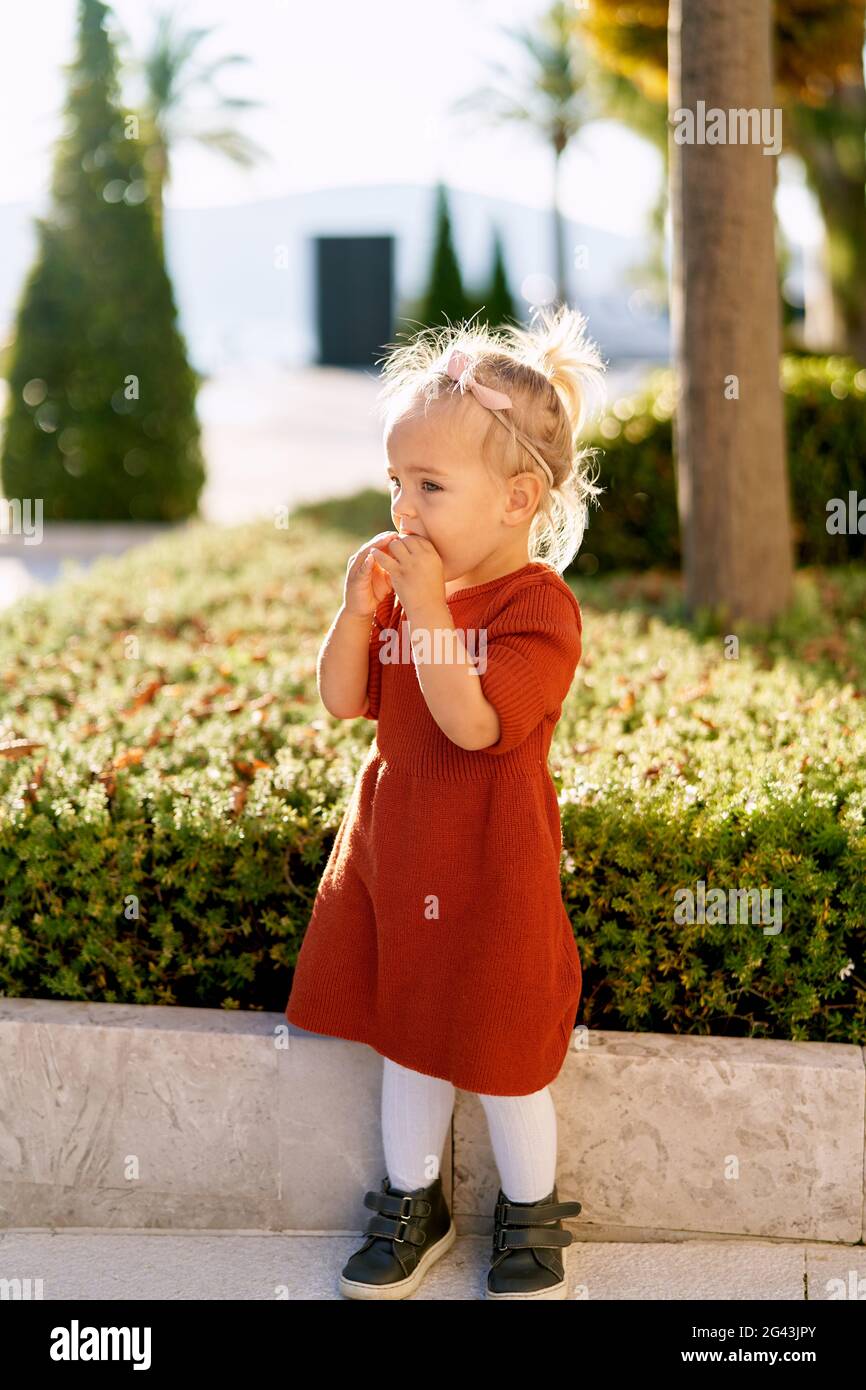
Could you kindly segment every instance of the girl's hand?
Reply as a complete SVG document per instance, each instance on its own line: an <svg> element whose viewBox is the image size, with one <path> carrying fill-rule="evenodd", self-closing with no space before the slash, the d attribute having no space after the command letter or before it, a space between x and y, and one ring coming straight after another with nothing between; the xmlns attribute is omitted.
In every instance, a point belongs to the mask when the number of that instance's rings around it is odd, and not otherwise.
<svg viewBox="0 0 866 1390"><path fill-rule="evenodd" d="M359 548L348 562L344 596L344 607L347 612L361 616L371 616L392 588L391 580L385 569L378 565L373 555L373 549L377 544L384 547L399 535L397 531L387 531L378 534Z"/></svg>
<svg viewBox="0 0 866 1390"><path fill-rule="evenodd" d="M429 607L445 604L445 581L441 558L432 543L425 538L409 534L397 538L389 544L387 553L374 546L371 553L388 577L409 620Z"/></svg>

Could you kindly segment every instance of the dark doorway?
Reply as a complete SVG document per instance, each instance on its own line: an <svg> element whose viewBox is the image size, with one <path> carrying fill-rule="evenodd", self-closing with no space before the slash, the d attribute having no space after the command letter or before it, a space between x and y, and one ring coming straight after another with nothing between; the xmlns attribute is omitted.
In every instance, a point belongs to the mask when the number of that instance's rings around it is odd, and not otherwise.
<svg viewBox="0 0 866 1390"><path fill-rule="evenodd" d="M317 322L320 364L353 367L371 367L393 335L393 256L394 238L390 236L321 236L316 238Z"/></svg>

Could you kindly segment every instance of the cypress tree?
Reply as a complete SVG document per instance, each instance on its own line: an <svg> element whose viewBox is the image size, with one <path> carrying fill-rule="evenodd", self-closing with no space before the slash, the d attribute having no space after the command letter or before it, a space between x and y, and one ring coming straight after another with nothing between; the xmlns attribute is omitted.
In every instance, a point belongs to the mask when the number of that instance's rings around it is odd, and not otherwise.
<svg viewBox="0 0 866 1390"><path fill-rule="evenodd" d="M479 320L487 323L494 328L502 325L506 322L519 323L519 317L509 289L501 237L497 228L494 234L494 243L493 264L489 287L480 307Z"/></svg>
<svg viewBox="0 0 866 1390"><path fill-rule="evenodd" d="M138 138L137 119L119 106L116 56L105 26L109 8L99 0L80 0L77 56L67 67L69 86L65 109L65 130L56 154L52 180L52 206L48 217L36 219L39 250L20 297L9 374L10 396L2 461L2 479L5 497L42 499L46 520L177 521L195 513L205 475L194 401L201 378L189 363L149 201L145 149Z"/></svg>
<svg viewBox="0 0 866 1390"><path fill-rule="evenodd" d="M427 290L421 301L419 317L424 326L444 325L448 321L455 323L471 314L473 305L464 288L455 250L445 188L440 182L437 186L436 202L434 248Z"/></svg>

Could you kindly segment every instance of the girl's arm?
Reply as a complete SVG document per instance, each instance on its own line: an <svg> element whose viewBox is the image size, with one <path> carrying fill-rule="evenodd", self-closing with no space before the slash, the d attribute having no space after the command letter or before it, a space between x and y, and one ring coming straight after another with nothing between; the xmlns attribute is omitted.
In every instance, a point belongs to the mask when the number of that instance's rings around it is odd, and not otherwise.
<svg viewBox="0 0 866 1390"><path fill-rule="evenodd" d="M317 659L317 685L323 705L334 718L351 719L364 715L368 704L366 695L369 672L369 648L373 618L377 607L387 595L390 588L390 579L369 553L377 545L384 548L397 532L382 532L360 548L348 561L343 602L324 640Z"/></svg>
<svg viewBox="0 0 866 1390"><path fill-rule="evenodd" d="M320 698L327 711L336 718L349 719L362 716L367 707L366 694L369 670L369 646L373 614L359 614L348 611L343 603L336 615L320 649L317 664L317 681Z"/></svg>
<svg viewBox="0 0 866 1390"><path fill-rule="evenodd" d="M582 618L577 600L562 580L530 585L511 596L499 610L488 615L488 626L478 631L474 654L478 660L478 674L472 674L473 666L446 660L452 645L443 646L438 660L428 637L426 654L420 641L421 629L442 629L442 637L463 645L461 634L454 631L449 608L438 601L425 603L408 615L413 634L417 633L421 649L415 656L416 671L432 715L449 739L468 750L483 750L491 755L505 754L520 745L547 714L560 713L580 658L582 647Z"/></svg>
<svg viewBox="0 0 866 1390"><path fill-rule="evenodd" d="M430 606L409 616L414 660L423 695L434 720L449 739L463 749L475 751L496 743L500 736L500 722L496 711L483 695L480 677L467 652L461 633L456 629L448 605L444 603Z"/></svg>

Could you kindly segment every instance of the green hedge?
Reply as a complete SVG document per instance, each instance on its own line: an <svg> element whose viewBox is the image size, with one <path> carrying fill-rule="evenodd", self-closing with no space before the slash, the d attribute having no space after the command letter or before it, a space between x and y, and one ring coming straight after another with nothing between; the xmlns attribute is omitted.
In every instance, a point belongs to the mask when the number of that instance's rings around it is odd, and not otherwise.
<svg viewBox="0 0 866 1390"><path fill-rule="evenodd" d="M0 990L7 995L281 1010L321 872L374 727L369 720L334 721L317 702L314 667L319 646L341 598L347 539L297 519L287 532L263 524L224 531L198 526L89 571L0 614L0 689L3 693L0 819ZM563 889L585 968L580 1021L594 1027L862 1042L866 1033L866 833L865 570L848 570L799 576L797 608L769 637L741 632L739 659L724 659L721 635L684 626L677 586L656 576L577 583L585 617L585 653L556 734L551 761L563 814ZM709 887L779 887L784 897L784 930L766 937L759 926L676 925L672 894L703 879Z"/></svg>
<svg viewBox="0 0 866 1390"><path fill-rule="evenodd" d="M866 714L866 572L859 566L847 572L800 574L796 609L767 639L741 630L738 659L726 659L724 634L708 632L700 641L679 619L679 586L654 577L577 585L584 598L587 652L557 731L565 853L563 883L587 974L586 1021L641 1029L859 1042L866 1040ZM765 935L758 923L674 925L675 893L700 882L724 890L767 886L782 892L783 926L778 935Z"/></svg>
<svg viewBox="0 0 866 1390"><path fill-rule="evenodd" d="M584 543L573 569L579 574L654 567L679 567L681 555L672 451L672 418L675 407L675 376L670 369L651 372L640 392L611 401L593 436L603 493L598 507L593 507ZM866 497L866 372L853 358L786 355L782 358L780 376L783 393L796 556L799 564L838 564L866 558L866 534L834 535L827 532L827 503L835 497L847 500L850 489Z"/></svg>

